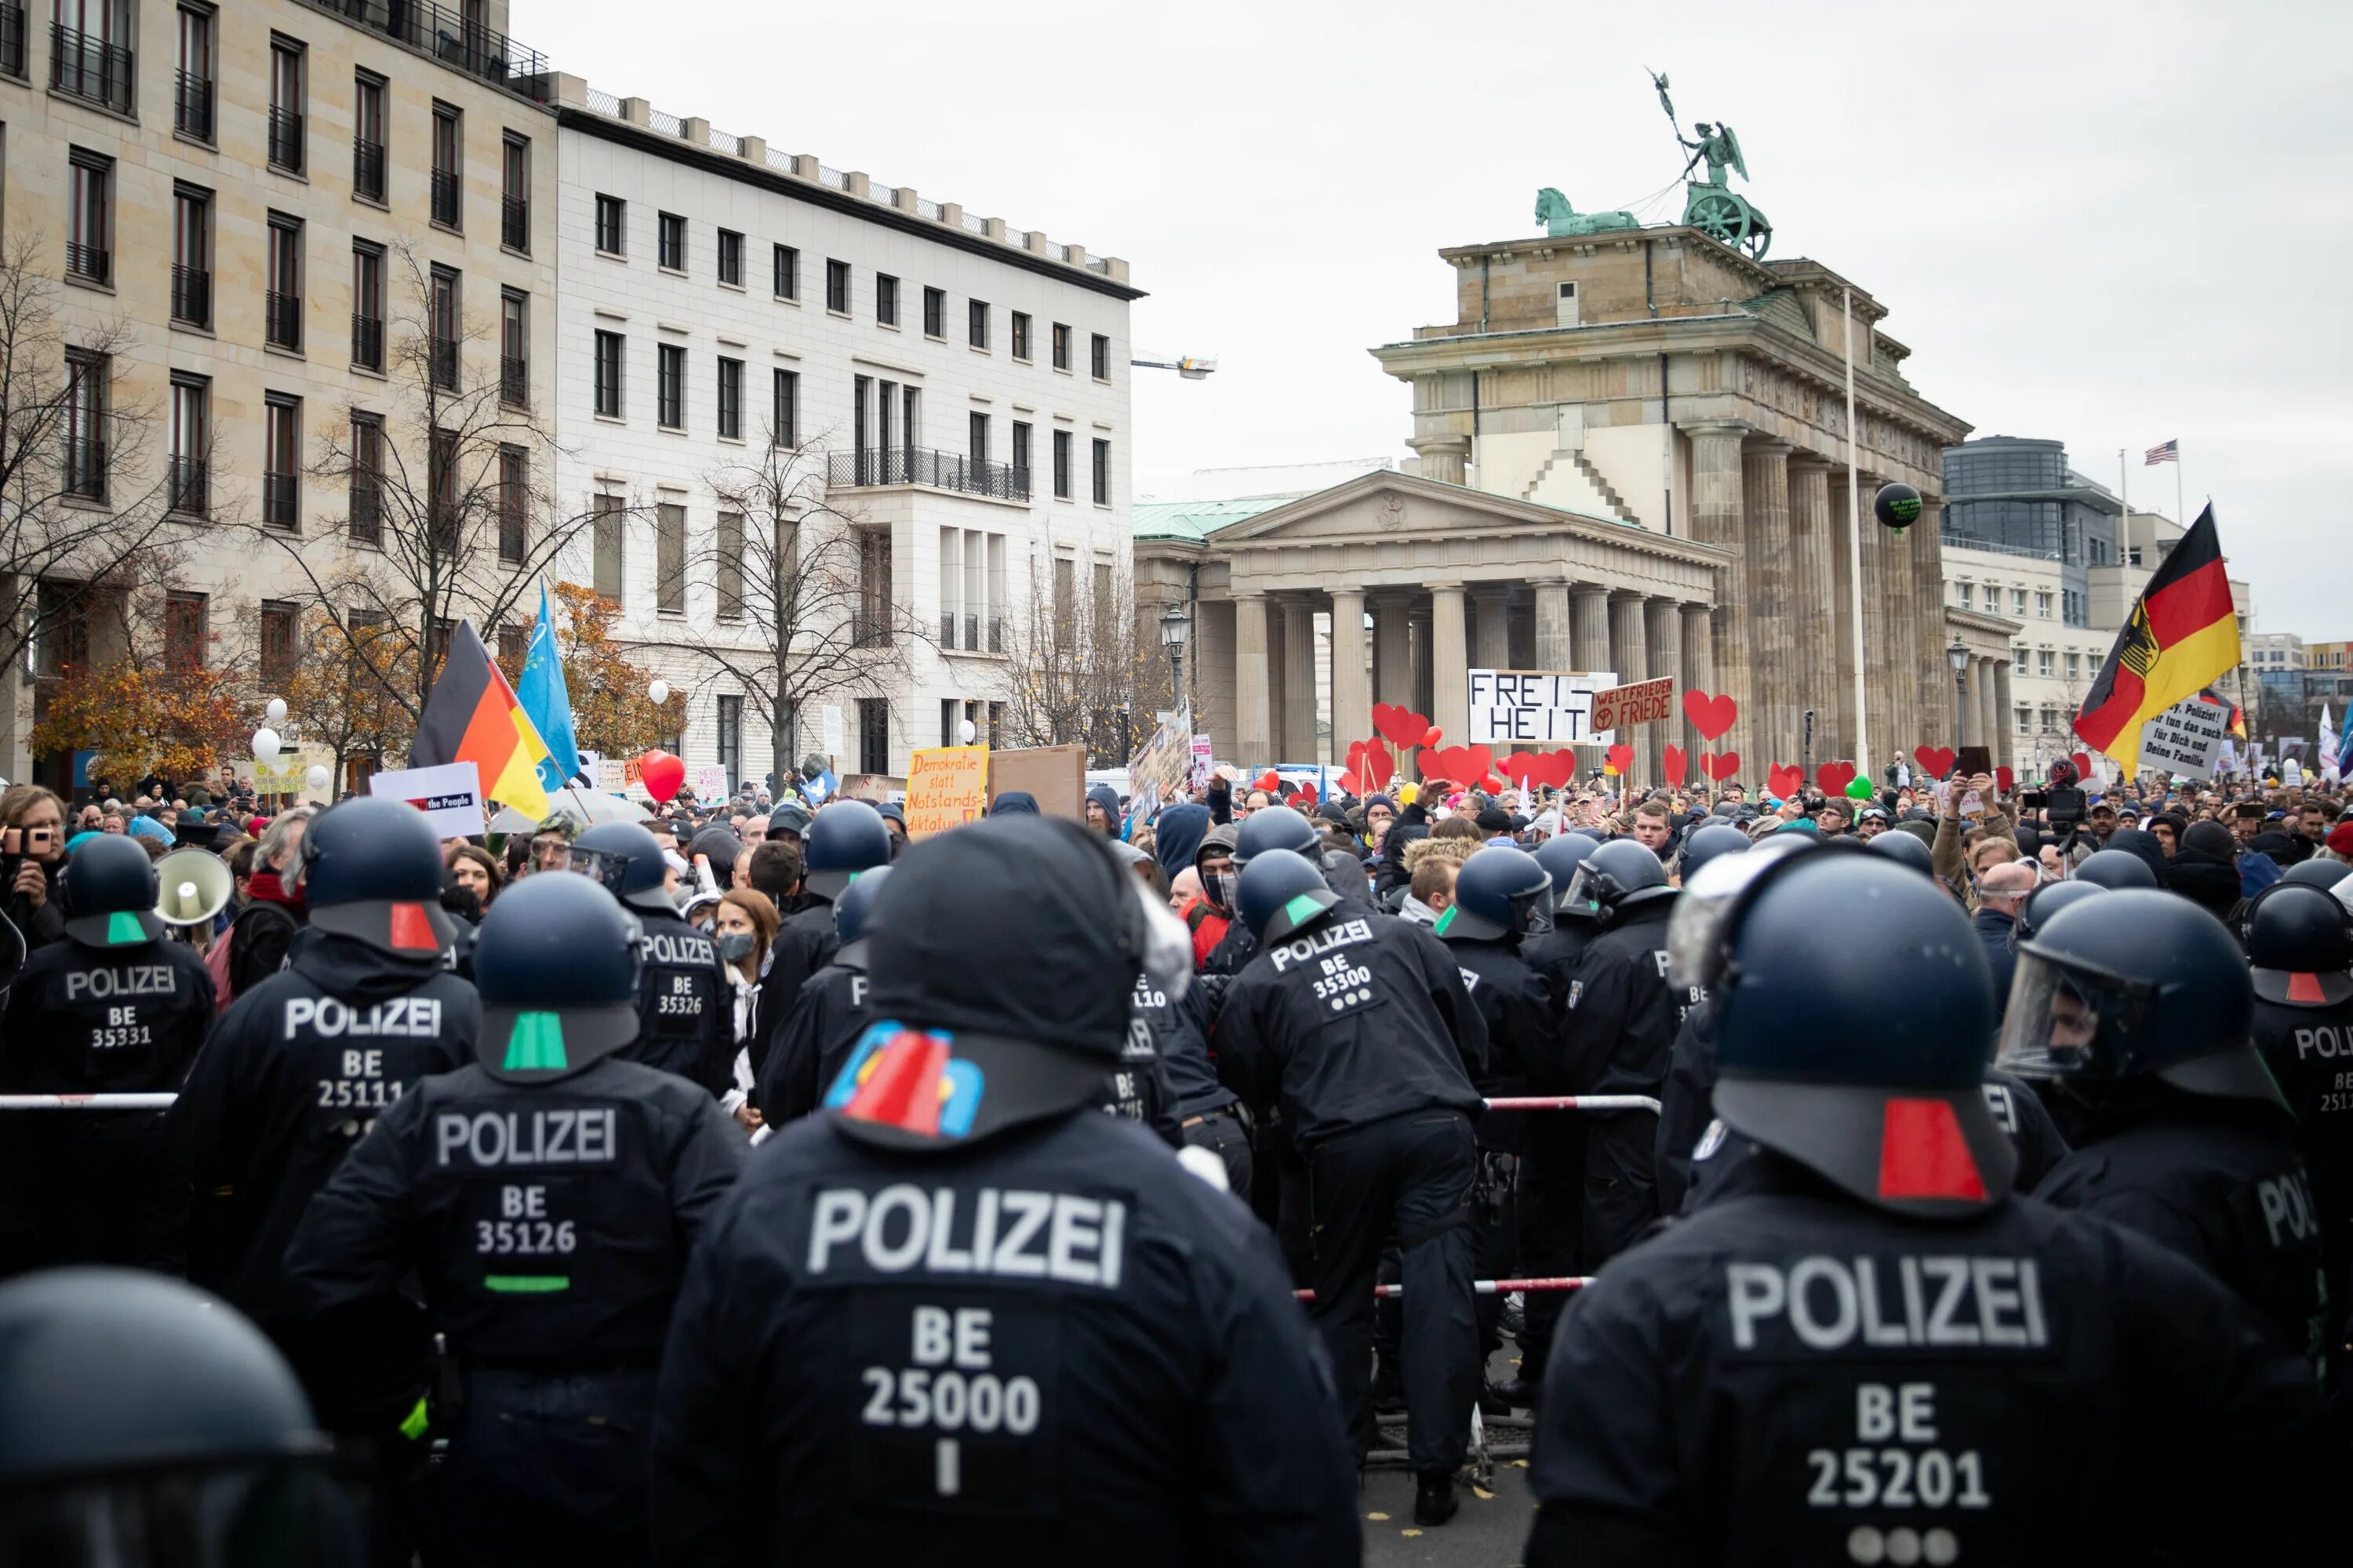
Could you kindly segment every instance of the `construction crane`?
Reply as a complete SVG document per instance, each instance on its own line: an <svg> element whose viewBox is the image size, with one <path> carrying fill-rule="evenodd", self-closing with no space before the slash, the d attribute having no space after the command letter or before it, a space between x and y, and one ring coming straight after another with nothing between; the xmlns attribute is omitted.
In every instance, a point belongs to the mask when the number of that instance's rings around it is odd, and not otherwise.
<svg viewBox="0 0 2353 1568"><path fill-rule="evenodd" d="M1136 367L1171 369L1176 371L1183 379L1204 380L1218 368L1218 360L1213 356L1189 355L1132 358L1131 365Z"/></svg>

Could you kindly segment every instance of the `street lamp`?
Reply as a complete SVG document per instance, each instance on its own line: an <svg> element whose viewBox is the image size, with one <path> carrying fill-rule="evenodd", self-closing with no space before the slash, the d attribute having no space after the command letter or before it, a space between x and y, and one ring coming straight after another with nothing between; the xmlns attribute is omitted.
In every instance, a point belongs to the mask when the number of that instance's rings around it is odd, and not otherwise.
<svg viewBox="0 0 2353 1568"><path fill-rule="evenodd" d="M1957 747L1965 743L1965 698L1966 671L1969 659L1969 650L1957 637L1946 652L1955 675L1956 686L1956 718L1955 743Z"/></svg>
<svg viewBox="0 0 2353 1568"><path fill-rule="evenodd" d="M1184 649L1190 623L1180 602L1173 602L1159 620L1162 641L1168 652L1172 667L1172 711L1185 708L1183 676Z"/></svg>

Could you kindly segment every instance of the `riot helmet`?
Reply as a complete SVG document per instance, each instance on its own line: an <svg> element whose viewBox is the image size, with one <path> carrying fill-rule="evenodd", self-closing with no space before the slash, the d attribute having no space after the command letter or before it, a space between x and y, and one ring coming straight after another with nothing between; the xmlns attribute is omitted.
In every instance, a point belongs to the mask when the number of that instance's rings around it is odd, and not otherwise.
<svg viewBox="0 0 2353 1568"><path fill-rule="evenodd" d="M871 869L849 884L832 905L838 942L844 948L862 939L869 932L872 908L892 869L886 865Z"/></svg>
<svg viewBox="0 0 2353 1568"><path fill-rule="evenodd" d="M476 1051L484 1070L503 1080L528 1083L566 1078L632 1043L638 1033L638 997L644 933L638 917L584 877L534 874L507 888L486 913L474 947L473 969L483 1013Z"/></svg>
<svg viewBox="0 0 2353 1568"><path fill-rule="evenodd" d="M2042 883L2030 893L2018 913L2015 932L2017 941L2023 942L2031 939L2062 910L2085 899L2100 895L2110 890L2098 884L2078 880Z"/></svg>
<svg viewBox="0 0 2353 1568"><path fill-rule="evenodd" d="M422 957L449 948L456 938L456 927L439 903L445 867L439 842L424 813L403 800L365 795L336 804L310 820L300 844L301 886L311 926L355 938L396 957Z"/></svg>
<svg viewBox="0 0 2353 1568"><path fill-rule="evenodd" d="M1340 902L1314 862L1292 850L1268 849L1253 859L1240 879L1237 916L1263 948L1279 944Z"/></svg>
<svg viewBox="0 0 2353 1568"><path fill-rule="evenodd" d="M1935 877L1933 854L1928 845L1914 833L1892 829L1862 842L1867 848L1924 875Z"/></svg>
<svg viewBox="0 0 2353 1568"><path fill-rule="evenodd" d="M1599 840L1573 832L1551 837L1537 846L1533 854L1552 880L1556 917L1590 921L1598 918L1599 910L1588 902L1572 902L1568 893L1577 869L1599 845Z"/></svg>
<svg viewBox="0 0 2353 1568"><path fill-rule="evenodd" d="M1239 825L1233 856L1237 870L1245 869L1258 855L1275 850L1288 850L1313 860L1317 859L1319 836L1311 821L1299 812L1286 807L1254 811Z"/></svg>
<svg viewBox="0 0 2353 1568"><path fill-rule="evenodd" d="M1821 841L1800 835L1769 835L1740 856L1717 856L1701 873L1686 878L1670 927L1667 946L1669 983L1679 990L1705 987L1704 973L1713 966L1722 921L1757 879L1779 860L1816 848Z"/></svg>
<svg viewBox="0 0 2353 1568"><path fill-rule="evenodd" d="M863 873L889 864L892 859L891 834L879 811L866 801L841 799L822 809L810 824L806 836L804 885L812 895L834 900Z"/></svg>
<svg viewBox="0 0 2353 1568"><path fill-rule="evenodd" d="M1655 853L1630 837L1603 842L1584 859L1572 876L1567 900L1570 904L1586 903L1595 907L1605 923L1628 910L1655 901L1673 898L1676 890L1668 885L1666 871Z"/></svg>
<svg viewBox="0 0 2353 1568"><path fill-rule="evenodd" d="M607 822L584 831L571 845L570 868L597 883L623 905L642 912L676 914L678 906L667 888L669 868L658 842L643 825L630 822Z"/></svg>
<svg viewBox="0 0 2353 1568"><path fill-rule="evenodd" d="M61 894L67 937L88 947L103 948L135 945L164 936L166 927L155 911L161 898L155 861L128 834L89 836L69 853Z"/></svg>
<svg viewBox="0 0 2353 1568"><path fill-rule="evenodd" d="M2313 885L2325 890L2332 890L2353 871L2353 865L2344 862L2316 859L2306 859L2286 869L2281 877L2284 882Z"/></svg>
<svg viewBox="0 0 2353 1568"><path fill-rule="evenodd" d="M1451 939L1490 940L1541 934L1552 929L1552 879L1535 855L1510 844L1492 844L1471 854L1458 868L1451 906L1437 920L1436 935Z"/></svg>
<svg viewBox="0 0 2353 1568"><path fill-rule="evenodd" d="M2251 980L2258 999L2297 1008L2339 1005L2353 996L2353 916L2327 889L2307 884L2283 880L2255 895L2246 911L2242 927L2251 967Z"/></svg>
<svg viewBox="0 0 2353 1568"><path fill-rule="evenodd" d="M1752 847L1746 834L1726 822L1710 821L1693 831L1685 841L1680 857L1679 873L1685 885L1709 863L1719 855L1745 853Z"/></svg>
<svg viewBox="0 0 2353 1568"><path fill-rule="evenodd" d="M2092 884L2112 890L2157 890L2160 885L2155 873L2142 858L2127 850L2110 848L2095 851L2075 868L2073 879Z"/></svg>

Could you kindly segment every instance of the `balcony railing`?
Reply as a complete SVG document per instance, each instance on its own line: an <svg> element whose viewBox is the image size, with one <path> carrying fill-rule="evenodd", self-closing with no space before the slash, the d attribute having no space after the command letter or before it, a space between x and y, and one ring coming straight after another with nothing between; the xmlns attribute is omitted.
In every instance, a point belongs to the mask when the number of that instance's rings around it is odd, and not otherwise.
<svg viewBox="0 0 2353 1568"><path fill-rule="evenodd" d="M266 299L266 339L270 345L299 352L302 345L302 302L300 295L269 291Z"/></svg>
<svg viewBox="0 0 2353 1568"><path fill-rule="evenodd" d="M63 479L65 494L87 501L102 502L107 499L108 481L107 448L97 440L69 439L66 443Z"/></svg>
<svg viewBox="0 0 2353 1568"><path fill-rule="evenodd" d="M56 90L125 115L132 112L134 57L130 49L90 37L80 30L52 23L52 88Z"/></svg>
<svg viewBox="0 0 2353 1568"><path fill-rule="evenodd" d="M214 133L215 87L209 80L182 69L176 73L174 101L174 123L176 131L201 140L210 141Z"/></svg>
<svg viewBox="0 0 2353 1568"><path fill-rule="evenodd" d="M434 222L452 228L459 227L459 176L455 171L437 169L431 172L431 216Z"/></svg>
<svg viewBox="0 0 2353 1568"><path fill-rule="evenodd" d="M509 249L527 253L530 249L529 205L526 198L509 196L502 199L502 244Z"/></svg>
<svg viewBox="0 0 2353 1568"><path fill-rule="evenodd" d="M501 355L501 399L502 403L515 407L523 407L529 402L529 383L526 359L512 355Z"/></svg>
<svg viewBox="0 0 2353 1568"><path fill-rule="evenodd" d="M208 469L203 458L174 455L167 460L168 507L172 512L199 516L209 514Z"/></svg>
<svg viewBox="0 0 2353 1568"><path fill-rule="evenodd" d="M1030 499L1030 471L1006 464L921 448L869 448L828 454L828 485L841 488L913 484L1009 501L1026 502Z"/></svg>
<svg viewBox="0 0 2353 1568"><path fill-rule="evenodd" d="M543 101L542 81L550 68L544 56L488 28L467 23L456 8L428 0L309 0L317 8L340 16L358 26L391 37L432 54L448 66Z"/></svg>
<svg viewBox="0 0 2353 1568"><path fill-rule="evenodd" d="M380 202L385 195L385 150L383 143L354 136L353 185L356 195Z"/></svg>
<svg viewBox="0 0 2353 1568"><path fill-rule="evenodd" d="M434 386L442 390L455 392L459 387L459 345L454 339L437 338L431 340L429 348L431 378Z"/></svg>
<svg viewBox="0 0 2353 1568"><path fill-rule="evenodd" d="M354 313L352 318L352 362L355 366L373 370L381 370L384 366L384 322L380 318Z"/></svg>
<svg viewBox="0 0 2353 1568"><path fill-rule="evenodd" d="M21 4L0 4L0 72L22 78L26 70L26 15Z"/></svg>
<svg viewBox="0 0 2353 1568"><path fill-rule="evenodd" d="M299 528L299 491L297 475L288 473L271 472L265 474L263 482L263 523L267 526L290 532Z"/></svg>
<svg viewBox="0 0 2353 1568"><path fill-rule="evenodd" d="M68 268L70 274L98 283L108 283L111 278L111 256L104 247L70 242L66 246Z"/></svg>
<svg viewBox="0 0 2353 1568"><path fill-rule="evenodd" d="M210 325L210 293L211 277L210 270L175 264L172 270L171 313L174 321L199 326Z"/></svg>

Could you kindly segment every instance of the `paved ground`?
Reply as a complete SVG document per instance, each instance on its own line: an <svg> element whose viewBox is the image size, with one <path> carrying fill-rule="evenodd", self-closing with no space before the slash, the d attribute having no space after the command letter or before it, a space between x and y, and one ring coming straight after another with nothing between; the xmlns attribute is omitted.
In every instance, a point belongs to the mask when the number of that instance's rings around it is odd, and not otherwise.
<svg viewBox="0 0 2353 1568"><path fill-rule="evenodd" d="M1404 1468L1375 1468L1368 1471L1362 1498L1364 1561L1368 1565L1447 1564L1497 1568L1518 1563L1535 1510L1524 1458L1496 1458L1492 1496L1482 1497L1469 1487L1457 1487L1461 1509L1445 1526L1422 1531L1413 1524L1414 1481ZM1500 1383L1514 1375L1515 1350L1508 1340L1490 1367L1490 1377ZM1489 1430L1490 1444L1523 1445L1528 1436L1521 1430L1496 1428ZM1402 1443L1401 1416L1389 1422L1389 1439Z"/></svg>

